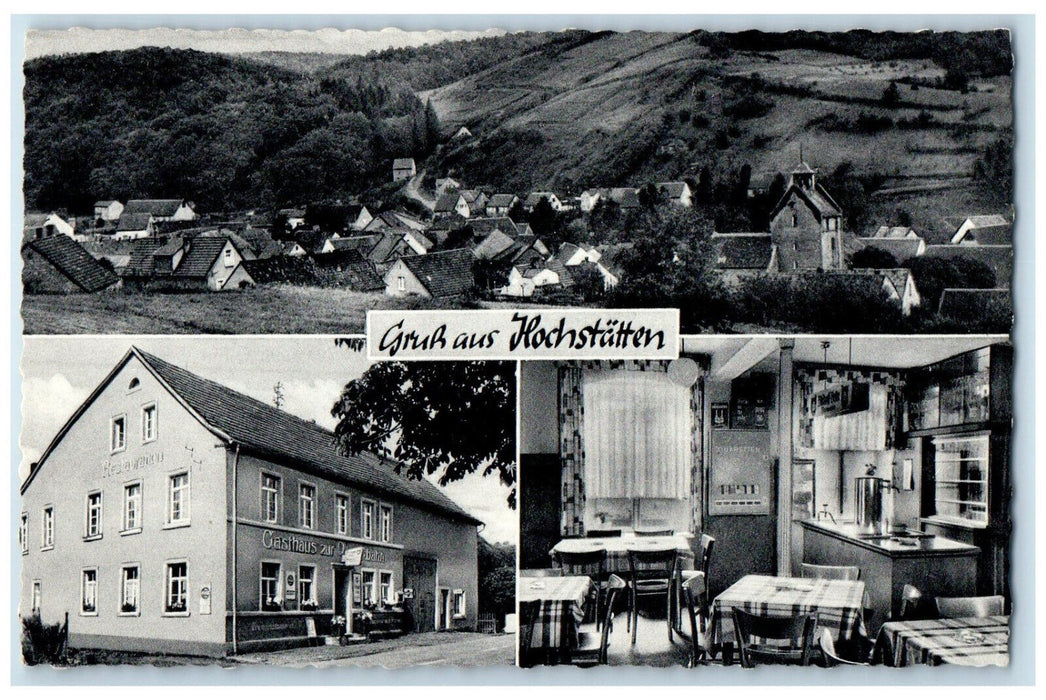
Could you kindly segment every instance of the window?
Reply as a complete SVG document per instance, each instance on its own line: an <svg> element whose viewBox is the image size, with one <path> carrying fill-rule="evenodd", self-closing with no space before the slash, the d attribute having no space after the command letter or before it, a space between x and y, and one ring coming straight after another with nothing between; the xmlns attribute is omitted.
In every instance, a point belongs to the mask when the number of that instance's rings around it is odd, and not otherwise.
<svg viewBox="0 0 1046 700"><path fill-rule="evenodd" d="M361 536L365 539L373 539L374 535L374 503L369 501L362 501L361 516Z"/></svg>
<svg viewBox="0 0 1046 700"><path fill-rule="evenodd" d="M139 568L136 564L122 567L121 582L121 604L120 613L127 615L136 615L140 613L139 603L140 583Z"/></svg>
<svg viewBox="0 0 1046 700"><path fill-rule="evenodd" d="M135 532L139 532L141 528L142 486L140 481L135 483L127 484L124 489L124 501L122 531L126 533Z"/></svg>
<svg viewBox="0 0 1046 700"><path fill-rule="evenodd" d="M226 267L230 267L234 265L233 250L227 246L223 252L224 264Z"/></svg>
<svg viewBox="0 0 1046 700"><path fill-rule="evenodd" d="M791 226L793 227L797 226L797 216L796 212L792 211L791 214Z"/></svg>
<svg viewBox="0 0 1046 700"><path fill-rule="evenodd" d="M299 491L299 525L304 528L313 529L315 525L315 514L314 510L316 490L314 486L307 484L300 484Z"/></svg>
<svg viewBox="0 0 1046 700"><path fill-rule="evenodd" d="M128 392L132 392L140 388L140 381L137 377L133 377L129 383L128 388Z"/></svg>
<svg viewBox="0 0 1046 700"><path fill-rule="evenodd" d="M397 291L405 291L405 277L401 275L397 277Z"/></svg>
<svg viewBox="0 0 1046 700"><path fill-rule="evenodd" d="M44 507L42 518L42 548L46 549L54 547L54 510L53 506Z"/></svg>
<svg viewBox="0 0 1046 700"><path fill-rule="evenodd" d="M463 590L459 589L453 590L452 599L452 614L454 618L464 618L466 614L465 594Z"/></svg>
<svg viewBox="0 0 1046 700"><path fill-rule="evenodd" d="M82 569L81 592L81 614L90 615L97 615L97 569Z"/></svg>
<svg viewBox="0 0 1046 700"><path fill-rule="evenodd" d="M282 609L281 580L281 564L272 562L262 562L260 578L260 605L262 611L274 611Z"/></svg>
<svg viewBox="0 0 1046 700"><path fill-rule="evenodd" d="M186 471L169 477L168 484L168 496L167 521L168 525L183 524L188 524L190 516L190 503L189 476Z"/></svg>
<svg viewBox="0 0 1046 700"><path fill-rule="evenodd" d="M374 589L376 580L374 571L370 570L362 570L361 575L361 587L362 605L366 606L375 604L375 591Z"/></svg>
<svg viewBox="0 0 1046 700"><path fill-rule="evenodd" d="M317 603L315 595L314 585L315 575L315 567L306 565L300 565L298 571L298 582L300 607L304 609L309 608L315 609Z"/></svg>
<svg viewBox="0 0 1046 700"><path fill-rule="evenodd" d="M19 541L22 554L27 554L29 549L28 540L28 514L24 512L21 515L19 530Z"/></svg>
<svg viewBox="0 0 1046 700"><path fill-rule="evenodd" d="M32 583L32 587L31 612L38 614L40 613L42 602L42 582L38 580L34 580Z"/></svg>
<svg viewBox="0 0 1046 700"><path fill-rule="evenodd" d="M156 422L157 414L157 408L155 404L150 404L142 408L141 428L142 432L142 442L145 443L155 440L157 428Z"/></svg>
<svg viewBox="0 0 1046 700"><path fill-rule="evenodd" d="M393 514L392 507L388 505L382 505L380 508L380 539L384 542L392 542L392 516Z"/></svg>
<svg viewBox="0 0 1046 700"><path fill-rule="evenodd" d="M168 614L188 614L187 604L188 585L187 562L181 562L170 562L166 564L166 592L164 612Z"/></svg>
<svg viewBox="0 0 1046 700"><path fill-rule="evenodd" d="M394 602L393 597L393 574L389 571L381 571L379 575L379 601L390 603Z"/></svg>
<svg viewBox="0 0 1046 700"><path fill-rule="evenodd" d="M100 537L102 533L102 492L92 492L87 495L85 536L87 539Z"/></svg>
<svg viewBox="0 0 1046 700"><path fill-rule="evenodd" d="M349 501L346 495L336 495L337 531L340 534L348 534L349 510Z"/></svg>
<svg viewBox="0 0 1046 700"><path fill-rule="evenodd" d="M262 473L261 478L261 507L263 519L267 522L276 523L279 517L279 499L280 485L281 481L279 477L273 475Z"/></svg>
<svg viewBox="0 0 1046 700"><path fill-rule="evenodd" d="M112 453L126 449L126 418L124 415L116 416L111 419L111 424L110 447Z"/></svg>

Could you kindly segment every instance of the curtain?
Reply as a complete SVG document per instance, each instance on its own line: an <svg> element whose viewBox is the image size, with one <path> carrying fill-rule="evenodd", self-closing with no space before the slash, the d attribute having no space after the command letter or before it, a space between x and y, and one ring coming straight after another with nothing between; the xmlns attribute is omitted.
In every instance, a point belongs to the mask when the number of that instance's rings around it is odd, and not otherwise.
<svg viewBox="0 0 1046 700"><path fill-rule="evenodd" d="M692 391L673 383L664 372L588 369L584 373L582 386L585 494L589 497L620 498L657 498L690 499L694 458L693 449L694 422L691 407Z"/></svg>

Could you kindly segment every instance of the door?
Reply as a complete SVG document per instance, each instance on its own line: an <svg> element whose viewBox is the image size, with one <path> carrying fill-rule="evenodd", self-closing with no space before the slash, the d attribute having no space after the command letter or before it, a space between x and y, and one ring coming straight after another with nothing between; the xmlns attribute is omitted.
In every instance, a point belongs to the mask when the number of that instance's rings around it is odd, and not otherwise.
<svg viewBox="0 0 1046 700"><path fill-rule="evenodd" d="M436 559L424 556L406 555L403 561L403 588L413 590L413 598L404 598L404 606L412 617L411 631L427 631L438 629L436 615L436 581L437 563Z"/></svg>

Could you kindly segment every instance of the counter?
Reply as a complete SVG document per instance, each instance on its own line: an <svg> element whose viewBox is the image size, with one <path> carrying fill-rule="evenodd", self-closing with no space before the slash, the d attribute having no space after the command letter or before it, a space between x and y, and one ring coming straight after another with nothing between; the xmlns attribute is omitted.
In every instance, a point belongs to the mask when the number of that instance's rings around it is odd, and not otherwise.
<svg viewBox="0 0 1046 700"><path fill-rule="evenodd" d="M803 562L826 565L854 565L859 567L869 600L868 606L876 612L877 622L882 622L887 616L894 617L898 614L904 584L911 584L927 595L968 596L976 594L977 558L981 552L978 547L932 534L913 532L901 537L884 536L868 537L852 522L806 521L800 523L803 529Z"/></svg>

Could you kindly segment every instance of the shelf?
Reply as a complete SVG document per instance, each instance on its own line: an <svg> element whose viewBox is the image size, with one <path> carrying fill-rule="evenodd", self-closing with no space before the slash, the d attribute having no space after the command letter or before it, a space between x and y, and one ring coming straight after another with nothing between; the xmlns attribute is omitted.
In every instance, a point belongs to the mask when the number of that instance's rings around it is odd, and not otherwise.
<svg viewBox="0 0 1046 700"><path fill-rule="evenodd" d="M974 480L952 479L936 479L936 484L953 484L960 485L964 484L969 485L987 485L987 480Z"/></svg>
<svg viewBox="0 0 1046 700"><path fill-rule="evenodd" d="M980 508L986 509L988 504L984 501L978 501L960 500L952 499L939 498L935 499L937 503L944 503L960 505L974 506Z"/></svg>

